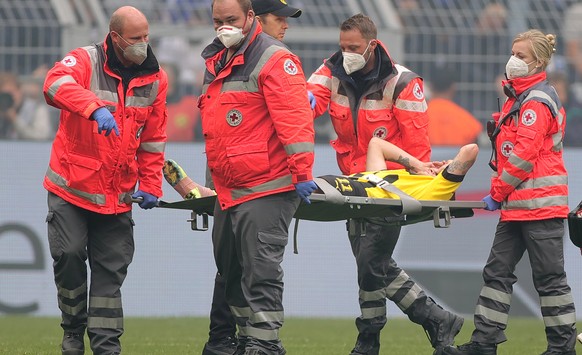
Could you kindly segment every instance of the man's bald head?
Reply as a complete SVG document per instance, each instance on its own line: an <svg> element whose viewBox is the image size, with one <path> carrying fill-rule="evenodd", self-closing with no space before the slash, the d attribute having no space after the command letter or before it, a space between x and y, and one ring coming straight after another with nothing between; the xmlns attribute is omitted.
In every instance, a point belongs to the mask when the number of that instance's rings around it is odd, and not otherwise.
<svg viewBox="0 0 582 355"><path fill-rule="evenodd" d="M125 28L127 23L135 24L144 23L144 21L147 25L147 18L141 11L134 7L130 6L124 6L119 8L112 14L109 25L109 32L114 31L118 33L123 35Z"/></svg>
<svg viewBox="0 0 582 355"><path fill-rule="evenodd" d="M149 43L149 25L147 19L143 13L134 7L130 6L124 6L117 9L112 15L110 21L110 30L109 37L112 43L116 55L123 65L128 66L132 66L135 62L139 65L143 62L142 58L134 60L127 58L125 52L128 47L133 46L141 42Z"/></svg>

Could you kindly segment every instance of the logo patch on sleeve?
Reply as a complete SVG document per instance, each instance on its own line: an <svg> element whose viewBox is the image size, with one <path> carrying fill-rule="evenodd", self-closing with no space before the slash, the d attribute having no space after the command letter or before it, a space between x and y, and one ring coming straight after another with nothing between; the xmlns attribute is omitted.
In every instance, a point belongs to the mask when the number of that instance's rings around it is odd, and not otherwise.
<svg viewBox="0 0 582 355"><path fill-rule="evenodd" d="M419 100L421 100L424 98L424 94L422 89L421 89L419 84L417 83L416 82L413 89L413 93L415 97Z"/></svg>
<svg viewBox="0 0 582 355"><path fill-rule="evenodd" d="M508 141L504 141L501 145L501 152L503 156L508 157L509 157L513 150L514 146L512 142Z"/></svg>
<svg viewBox="0 0 582 355"><path fill-rule="evenodd" d="M530 109L529 109L525 111L524 111L521 118L522 124L526 126L530 126L534 124L537 118L536 112L534 110Z"/></svg>
<svg viewBox="0 0 582 355"><path fill-rule="evenodd" d="M297 64L290 59L287 59L284 63L284 68L285 72L291 75L296 75L298 72Z"/></svg>
<svg viewBox="0 0 582 355"><path fill-rule="evenodd" d="M76 65L76 58L72 56L69 55L69 56L64 57L61 61L62 64L68 67L71 67Z"/></svg>

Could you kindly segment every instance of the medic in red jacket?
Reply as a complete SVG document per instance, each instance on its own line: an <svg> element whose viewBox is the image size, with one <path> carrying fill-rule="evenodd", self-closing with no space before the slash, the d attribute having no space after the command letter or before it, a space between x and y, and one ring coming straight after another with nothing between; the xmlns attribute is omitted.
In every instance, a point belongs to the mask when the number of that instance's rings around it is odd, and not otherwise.
<svg viewBox="0 0 582 355"><path fill-rule="evenodd" d="M208 164L220 204L223 210L250 200L269 195L294 190L294 183L312 180L312 167L314 159L314 139L313 116L306 93L305 77L298 57L293 54L280 42L269 36L257 36L263 31L255 20L247 40L226 65L221 60L226 50L217 38L202 54L206 61L206 69L203 91L199 99Z"/></svg>
<svg viewBox="0 0 582 355"><path fill-rule="evenodd" d="M162 197L162 170L166 137L165 131L167 116L165 101L168 83L167 77L149 48L147 58L141 67L143 71L129 81L123 80L118 71L113 71L109 64L108 51L111 41L109 34L105 42L76 49L69 53L48 72L44 85L45 98L48 104L61 109L60 124L54 140L48 169L43 183L45 188L67 201L85 209L103 214L115 214L130 211L132 206L123 202L125 196L133 193L138 180L139 189L157 197ZM97 123L89 118L98 107L106 107L113 115L120 133L107 136L98 133Z"/></svg>
<svg viewBox="0 0 582 355"><path fill-rule="evenodd" d="M364 92L359 92L351 78L342 67L343 57L341 49L324 62L308 80L308 88L316 98L315 117L319 117L328 109L337 137L331 144L336 152L338 164L343 174L351 174L365 171L367 147L371 137L378 137L396 145L422 161L430 161L431 148L428 138L428 123L427 106L424 95L422 79L406 68L393 62L386 48L378 39L371 59L382 65L375 64L372 75L377 76ZM403 169L401 165L387 161L387 169Z"/></svg>
<svg viewBox="0 0 582 355"><path fill-rule="evenodd" d="M509 94L500 114L494 115L499 132L495 140L496 146L496 159L497 171L493 177L490 194L495 201L501 201L501 221L538 220L557 218L566 218L569 211L567 198L568 194L567 175L562 156L563 152L562 142L566 121L566 114L554 90L546 80L546 71L540 73L503 82ZM521 106L517 98L521 96Z"/></svg>

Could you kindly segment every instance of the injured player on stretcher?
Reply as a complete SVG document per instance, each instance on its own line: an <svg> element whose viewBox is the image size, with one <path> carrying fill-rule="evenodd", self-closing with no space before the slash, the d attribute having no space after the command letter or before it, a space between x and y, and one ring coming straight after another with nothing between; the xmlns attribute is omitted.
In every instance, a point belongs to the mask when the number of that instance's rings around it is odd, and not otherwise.
<svg viewBox="0 0 582 355"><path fill-rule="evenodd" d="M462 147L453 160L443 161L422 162L395 145L374 136L369 143L367 154L366 172L346 176L340 175L326 175L321 177L345 196L365 196L377 198L387 198L400 199L399 195L384 188L386 182L405 194L417 200L450 200L460 185L464 177L475 161L479 150L477 144L468 144ZM185 199L191 199L215 195L214 190L203 186L190 179L181 167L174 160L167 160L164 165L163 171L166 181ZM386 161L398 162L404 169L386 170Z"/></svg>

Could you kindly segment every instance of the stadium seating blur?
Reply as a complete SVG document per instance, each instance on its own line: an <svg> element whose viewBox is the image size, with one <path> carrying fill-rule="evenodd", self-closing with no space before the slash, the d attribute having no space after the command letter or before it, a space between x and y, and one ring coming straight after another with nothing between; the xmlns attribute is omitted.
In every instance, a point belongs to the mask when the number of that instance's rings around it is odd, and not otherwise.
<svg viewBox="0 0 582 355"><path fill-rule="evenodd" d="M435 63L446 62L459 71L457 102L484 122L497 107L498 91L496 81L502 73L510 52L511 40L515 34L531 27L558 35L558 53L565 51L560 40L560 28L564 12L576 0L474 0L470 1L450 0L288 0L291 5L304 9L302 16L291 20L285 41L302 59L306 76L314 71L324 59L338 49L338 27L344 19L359 12L369 15L379 27L379 38L388 44L391 53L396 60L425 77L430 77ZM26 77L42 64L51 65L70 49L102 40L107 31L108 17L120 4L112 0L22 0L24 1L0 1L0 71L10 71ZM164 40L170 38L185 55L172 58L188 58L189 63L180 66L185 68L185 94L196 94L201 68L200 49L214 37L210 14L210 0L155 0L149 1L127 0L124 4L135 5L149 17L152 46L165 45ZM325 141L332 133L327 120L319 120L318 128Z"/></svg>

